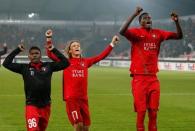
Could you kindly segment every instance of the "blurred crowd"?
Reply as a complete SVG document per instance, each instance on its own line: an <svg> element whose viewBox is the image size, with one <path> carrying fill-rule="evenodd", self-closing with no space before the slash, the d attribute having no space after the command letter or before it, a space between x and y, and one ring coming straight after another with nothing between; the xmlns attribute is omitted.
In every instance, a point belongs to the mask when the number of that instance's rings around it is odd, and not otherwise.
<svg viewBox="0 0 195 131"><path fill-rule="evenodd" d="M195 21L192 21L191 17L186 20L180 20L180 21L184 36L182 40L178 40L168 41L164 42L161 47L160 57L184 57L188 56L195 57L194 51L195 47ZM158 27L164 29L174 31L176 30L174 23L165 24L159 23L157 23Z"/></svg>
<svg viewBox="0 0 195 131"><path fill-rule="evenodd" d="M94 24L87 26L78 26L72 25L74 26L44 25L28 25L0 24L0 48L6 42L10 51L16 47L20 42L22 40L24 40L25 47L27 48L33 45L39 46L44 52L45 35L44 37L45 32L49 27L54 31L53 42L58 49L62 50L66 47L66 42L73 39L77 39L81 41L82 48L83 48L83 56L90 56L94 55L98 53L105 48L106 45L110 43L112 36L118 32L120 25L118 24L108 25L110 26L104 25L100 25ZM195 22L190 18L185 20L181 20L181 24L183 31L185 37L181 40L173 40L167 41L162 43L161 47L160 56L161 58L174 57L174 58L179 57L187 57L185 56L195 57L194 49L195 47ZM130 52L130 45L126 39L121 37L121 41L117 48L116 47L110 56L121 57L128 57ZM172 31L176 30L174 23L168 22L154 22L153 24L154 28L158 28L167 30Z"/></svg>

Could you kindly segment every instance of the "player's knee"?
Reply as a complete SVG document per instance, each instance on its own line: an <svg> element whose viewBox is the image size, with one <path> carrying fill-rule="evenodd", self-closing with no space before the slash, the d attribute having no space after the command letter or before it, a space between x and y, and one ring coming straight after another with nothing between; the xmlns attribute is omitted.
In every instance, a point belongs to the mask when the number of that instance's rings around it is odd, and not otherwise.
<svg viewBox="0 0 195 131"><path fill-rule="evenodd" d="M89 126L83 126L83 131L89 131Z"/></svg>
<svg viewBox="0 0 195 131"><path fill-rule="evenodd" d="M139 111L141 112L137 112L137 118L140 119L144 119L145 117L146 111Z"/></svg>
<svg viewBox="0 0 195 131"><path fill-rule="evenodd" d="M149 110L149 114L148 112L149 118L156 118L157 116L157 110Z"/></svg>
<svg viewBox="0 0 195 131"><path fill-rule="evenodd" d="M74 124L74 126L76 130L77 131L83 131L83 127L84 127L82 122L77 122L79 123Z"/></svg>

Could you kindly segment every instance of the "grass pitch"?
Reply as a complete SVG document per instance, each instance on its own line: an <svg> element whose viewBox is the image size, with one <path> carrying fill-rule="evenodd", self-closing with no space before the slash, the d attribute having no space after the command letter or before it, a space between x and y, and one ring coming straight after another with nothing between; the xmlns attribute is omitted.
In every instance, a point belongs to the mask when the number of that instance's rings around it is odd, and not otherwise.
<svg viewBox="0 0 195 131"><path fill-rule="evenodd" d="M129 76L127 68L112 68L92 67L89 71L88 86L89 102L92 124L90 130L93 131L135 131L135 119L136 115L133 111L133 99L131 94L130 83L131 78ZM174 72L162 71L158 74L161 84L161 92L160 109L158 117L158 131L195 131L195 72ZM25 131L24 108L24 96L23 81L21 76L5 69L1 66L0 71L0 131ZM52 81L52 111L47 131L74 131L68 120L65 109L65 104L62 100L62 88L61 84L62 74L61 72L58 73L54 73ZM145 121L147 125L147 116Z"/></svg>

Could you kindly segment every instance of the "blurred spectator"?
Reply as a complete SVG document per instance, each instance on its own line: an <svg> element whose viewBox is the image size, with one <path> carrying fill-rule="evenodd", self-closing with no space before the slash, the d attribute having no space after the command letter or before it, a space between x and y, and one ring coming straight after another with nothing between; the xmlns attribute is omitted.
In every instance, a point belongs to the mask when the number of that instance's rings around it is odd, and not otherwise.
<svg viewBox="0 0 195 131"><path fill-rule="evenodd" d="M52 27L50 26L36 25L18 25L0 24L0 43L7 43L9 48L13 49L23 38L25 45L27 48L32 45L38 45L42 50L45 42L44 36L43 38L44 33L48 28L52 28L55 34L53 39L56 47L63 50L67 41L73 39L80 39L84 52L86 52L85 56L91 56L96 54L100 52L106 45L108 41L110 41L111 37L118 32L119 26L117 25L108 26L102 25L98 25L94 22L92 25L86 26L73 26L69 27L61 26L57 25ZM183 40L175 41L174 40L170 41L163 42L161 47L160 56L158 57L184 57L188 54L192 54L192 58L193 57L195 45L195 21L190 18L186 20L181 20L181 25L184 32L184 36ZM129 43L121 37L121 45L114 49L113 53L109 56L115 56L123 58L123 57L127 57L130 52ZM174 24L167 22L155 22L153 27L162 28L167 30L174 31L175 29Z"/></svg>

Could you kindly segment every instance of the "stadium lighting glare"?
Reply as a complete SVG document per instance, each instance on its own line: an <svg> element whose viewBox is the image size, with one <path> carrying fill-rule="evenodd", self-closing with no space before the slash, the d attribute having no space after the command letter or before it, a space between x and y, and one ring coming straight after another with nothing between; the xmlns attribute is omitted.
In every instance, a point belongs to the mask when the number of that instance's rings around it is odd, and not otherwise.
<svg viewBox="0 0 195 131"><path fill-rule="evenodd" d="M32 18L35 14L34 13L31 13L27 15L29 16L27 17Z"/></svg>
<svg viewBox="0 0 195 131"><path fill-rule="evenodd" d="M107 38L105 36L104 41L107 41Z"/></svg>
<svg viewBox="0 0 195 131"><path fill-rule="evenodd" d="M36 16L38 14L34 13L30 13L29 15L28 13L28 18L32 18Z"/></svg>

